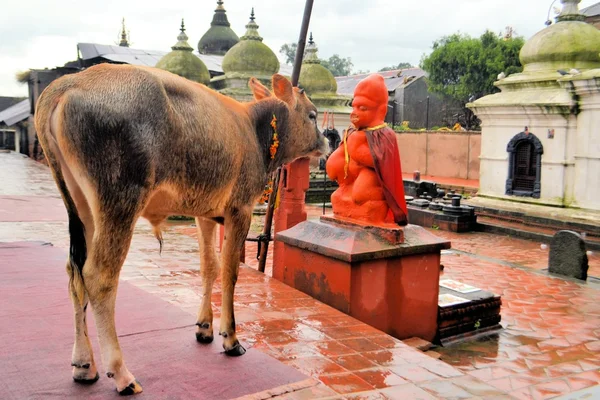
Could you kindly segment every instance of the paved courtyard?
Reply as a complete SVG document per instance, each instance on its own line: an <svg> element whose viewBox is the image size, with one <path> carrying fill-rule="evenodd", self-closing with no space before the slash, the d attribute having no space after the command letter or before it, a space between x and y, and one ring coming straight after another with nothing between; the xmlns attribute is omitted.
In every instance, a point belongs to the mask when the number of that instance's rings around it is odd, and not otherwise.
<svg viewBox="0 0 600 400"><path fill-rule="evenodd" d="M249 242L246 249L246 266L242 267L236 291L235 302L239 336L242 341L315 379L315 386L286 396L295 399L330 398L365 399L505 399L544 399L564 395L600 385L600 279L600 256L594 252L590 256L590 279L585 283L549 276L545 270L548 252L540 243L485 233L456 234L431 230L436 234L451 240L453 248L442 255L443 277L455 279L502 295L502 331L498 334L443 348L435 348L424 352L349 317L271 278L269 267L265 275L256 271L256 244ZM148 223L140 221L121 275L122 279L179 307L189 313L192 324L199 305L201 285L195 228L190 221L169 224L164 235L165 245L161 256ZM27 240L51 242L56 247L68 249L66 214L47 167L12 153L0 153L0 241L7 242ZM219 318L220 286L218 281L213 294L214 317ZM322 213L320 207L309 207L311 219ZM195 340L191 329L190 340Z"/></svg>

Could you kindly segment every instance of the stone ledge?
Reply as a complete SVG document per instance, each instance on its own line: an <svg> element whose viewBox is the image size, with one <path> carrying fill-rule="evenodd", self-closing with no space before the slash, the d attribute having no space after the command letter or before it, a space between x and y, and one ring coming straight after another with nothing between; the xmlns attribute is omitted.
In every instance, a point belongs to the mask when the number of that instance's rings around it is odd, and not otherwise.
<svg viewBox="0 0 600 400"><path fill-rule="evenodd" d="M324 255L328 257L346 262L357 262L390 258L434 252L451 248L450 241L439 238L421 227L410 224L402 228L404 233L404 242L400 244L392 244L366 229L335 224L327 221L317 221L309 220L301 223L288 230L277 233L274 239L295 247Z"/></svg>

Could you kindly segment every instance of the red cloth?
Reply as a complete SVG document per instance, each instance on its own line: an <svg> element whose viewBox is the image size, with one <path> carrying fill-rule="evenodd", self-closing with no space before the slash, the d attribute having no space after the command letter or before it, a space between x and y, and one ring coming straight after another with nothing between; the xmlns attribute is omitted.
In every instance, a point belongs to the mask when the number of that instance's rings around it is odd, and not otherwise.
<svg viewBox="0 0 600 400"><path fill-rule="evenodd" d="M374 165L375 171L384 190L384 194L388 205L394 216L394 220L398 225L403 226L407 224L407 212L400 159L399 151L394 131L391 128L387 127L371 131L365 129L365 132L371 154L374 160Z"/></svg>

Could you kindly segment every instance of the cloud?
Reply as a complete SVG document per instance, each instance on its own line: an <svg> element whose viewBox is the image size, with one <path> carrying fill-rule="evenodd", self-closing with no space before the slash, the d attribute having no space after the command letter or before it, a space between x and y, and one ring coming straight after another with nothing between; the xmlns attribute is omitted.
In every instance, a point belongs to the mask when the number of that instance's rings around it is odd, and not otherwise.
<svg viewBox="0 0 600 400"><path fill-rule="evenodd" d="M550 0L503 0L427 0L404 2L393 0L323 0L314 2L310 30L314 33L321 57L326 58L334 54L351 58L356 69L376 70L382 67L403 62L418 64L422 55L429 52L433 41L458 31L478 37L487 29L500 33L508 26L512 26L518 34L528 38L543 28L550 4ZM13 1L4 5L0 17L0 95L27 95L26 87L14 83L15 72L31 68L56 67L76 58L76 43L83 42L113 44L118 41L121 19L125 17L134 48L168 50L176 41L181 17L185 18L188 36L193 47L208 28L216 5L216 1L174 2L151 0L106 0L102 2L87 0L29 0L26 4ZM282 44L297 41L304 8L305 0L287 0L281 3L270 0L255 0L250 3L243 0L224 0L232 28L240 36L244 34L251 7L255 8L257 22L265 43L270 46L277 55ZM596 0L585 0L580 4L581 8L594 4Z"/></svg>

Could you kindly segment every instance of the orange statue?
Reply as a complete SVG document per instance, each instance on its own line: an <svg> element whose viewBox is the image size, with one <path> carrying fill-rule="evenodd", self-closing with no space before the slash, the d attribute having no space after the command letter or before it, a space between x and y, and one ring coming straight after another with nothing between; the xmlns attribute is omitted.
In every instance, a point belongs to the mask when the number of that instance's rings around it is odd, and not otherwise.
<svg viewBox="0 0 600 400"><path fill-rule="evenodd" d="M394 131L383 122L387 111L388 93L383 77L377 74L373 74L359 82L355 90L352 106L353 110L350 117L353 126L344 132L342 143L331 155L326 165L326 172L331 179L338 181L339 187L332 195L331 199L334 215L337 217L353 219L373 225L384 225L390 223L395 223L402 226L407 224L407 213L399 153Z"/></svg>

